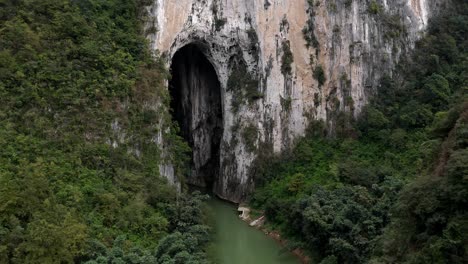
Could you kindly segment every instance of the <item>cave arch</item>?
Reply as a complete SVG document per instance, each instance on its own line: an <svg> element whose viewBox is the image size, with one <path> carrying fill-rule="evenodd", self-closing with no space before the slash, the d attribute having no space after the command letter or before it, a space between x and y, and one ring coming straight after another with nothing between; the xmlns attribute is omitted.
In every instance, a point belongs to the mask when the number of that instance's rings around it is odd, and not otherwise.
<svg viewBox="0 0 468 264"><path fill-rule="evenodd" d="M188 183L212 190L215 183L218 179L220 171L220 149L223 132L223 119L221 89L221 84L215 69L203 52L203 48L200 44L192 43L177 50L172 59L170 69L172 77L169 83L169 90L171 98L171 106L173 118L179 124L181 136L187 141L192 150L191 172L188 178Z"/></svg>

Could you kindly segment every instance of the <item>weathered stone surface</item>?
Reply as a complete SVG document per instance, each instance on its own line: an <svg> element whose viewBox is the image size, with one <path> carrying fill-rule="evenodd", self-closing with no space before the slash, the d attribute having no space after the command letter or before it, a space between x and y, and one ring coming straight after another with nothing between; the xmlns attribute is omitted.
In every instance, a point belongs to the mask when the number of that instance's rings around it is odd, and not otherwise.
<svg viewBox="0 0 468 264"><path fill-rule="evenodd" d="M219 156L221 138L223 133L220 85L213 67L206 59L201 51L194 45L188 45L178 51L174 57L171 66L172 78L169 84L169 88L172 99L171 106L174 118L180 125L181 133L192 149L193 153L193 159L192 170L190 174L190 179L191 183L203 187L212 188L215 179L219 174L220 163Z"/></svg>
<svg viewBox="0 0 468 264"><path fill-rule="evenodd" d="M250 217L250 210L251 212L250 208L242 206L239 206L237 210L239 212L240 212L239 218L240 218L245 221L246 219L247 221Z"/></svg>
<svg viewBox="0 0 468 264"><path fill-rule="evenodd" d="M243 200L252 188L251 165L259 151L280 151L291 146L294 138L302 135L312 119L324 119L330 127L334 127L334 117L339 110L357 115L376 89L379 79L385 74L390 74L399 58L412 47L427 24L429 17L446 1L438 0L338 0L333 1L317 0L156 0L149 9L154 18L147 29L158 29L148 36L154 48L167 56L168 67L175 53L186 45L192 43L198 45L215 69L221 86L223 127L219 161L220 169L218 178L214 181L214 190L220 197L238 202ZM312 72L323 70L324 79L322 85ZM317 45L308 46L304 36L304 28L309 39ZM290 69L284 62L292 59ZM256 84L252 90L252 83Z"/></svg>

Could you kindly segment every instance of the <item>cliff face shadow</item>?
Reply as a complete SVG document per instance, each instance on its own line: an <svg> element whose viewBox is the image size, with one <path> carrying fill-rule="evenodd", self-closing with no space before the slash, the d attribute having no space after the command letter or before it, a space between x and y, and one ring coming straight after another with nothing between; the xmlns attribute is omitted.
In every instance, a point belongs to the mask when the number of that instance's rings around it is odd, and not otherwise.
<svg viewBox="0 0 468 264"><path fill-rule="evenodd" d="M172 60L171 69L170 69L172 77L169 83L169 89L171 97L171 107L174 120L179 124L180 130L180 134L189 144L192 149L192 155L191 174L188 179L189 183L197 186L204 187L211 191L220 171L220 145L223 133L223 122L221 96L221 87L215 69L196 44L189 44L176 52Z"/></svg>

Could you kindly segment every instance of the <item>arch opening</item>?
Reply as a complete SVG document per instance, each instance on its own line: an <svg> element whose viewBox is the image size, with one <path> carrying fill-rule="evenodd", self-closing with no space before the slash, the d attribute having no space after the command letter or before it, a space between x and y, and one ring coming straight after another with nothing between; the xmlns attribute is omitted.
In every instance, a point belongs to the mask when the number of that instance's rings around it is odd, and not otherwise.
<svg viewBox="0 0 468 264"><path fill-rule="evenodd" d="M190 184L206 188L212 190L214 184L217 180L220 170L220 148L223 131L223 122L221 94L221 86L215 70L213 66L197 45L193 44L188 44L177 51L173 57L170 70L172 77L169 83L169 89L171 97L171 104L173 119L178 122L181 136L187 141L192 150L191 172L188 180Z"/></svg>

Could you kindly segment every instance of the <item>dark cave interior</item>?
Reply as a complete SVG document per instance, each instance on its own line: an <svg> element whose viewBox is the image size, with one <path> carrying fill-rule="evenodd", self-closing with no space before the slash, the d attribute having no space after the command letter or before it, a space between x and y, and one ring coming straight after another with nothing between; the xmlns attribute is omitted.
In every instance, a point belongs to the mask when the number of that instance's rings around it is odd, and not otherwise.
<svg viewBox="0 0 468 264"><path fill-rule="evenodd" d="M171 67L171 73L172 77L169 83L169 89L171 97L171 106L173 118L179 124L181 136L187 141L192 150L192 156L191 173L188 178L188 183L205 188L211 191L220 171L220 145L223 133L223 123L221 93L221 87L214 67L196 44L190 44L183 47L176 52L172 60Z"/></svg>

